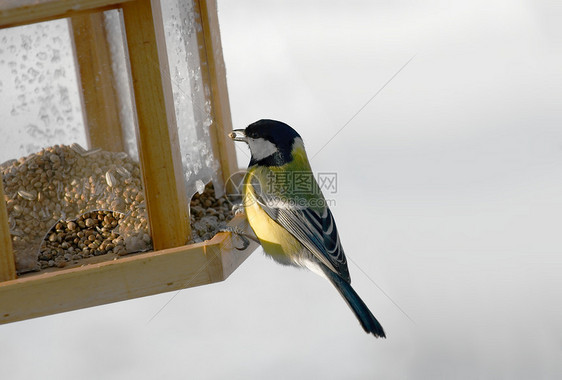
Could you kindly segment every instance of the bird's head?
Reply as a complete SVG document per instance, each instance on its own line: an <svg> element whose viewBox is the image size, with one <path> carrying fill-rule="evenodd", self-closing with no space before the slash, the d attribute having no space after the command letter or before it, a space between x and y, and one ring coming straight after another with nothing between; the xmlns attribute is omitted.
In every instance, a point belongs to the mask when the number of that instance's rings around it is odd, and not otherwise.
<svg viewBox="0 0 562 380"><path fill-rule="evenodd" d="M299 134L287 124L273 120L263 119L249 125L247 128L234 130L229 135L233 140L247 143L250 149L251 156L250 166L257 164L268 166L281 166L291 162L293 159L293 151L296 149L304 149L302 140Z"/></svg>

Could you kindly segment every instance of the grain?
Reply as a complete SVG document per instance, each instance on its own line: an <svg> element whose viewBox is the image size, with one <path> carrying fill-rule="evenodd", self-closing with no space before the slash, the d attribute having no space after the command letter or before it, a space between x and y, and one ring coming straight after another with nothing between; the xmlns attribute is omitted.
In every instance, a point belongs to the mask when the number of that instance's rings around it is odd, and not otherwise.
<svg viewBox="0 0 562 380"><path fill-rule="evenodd" d="M57 255L58 260L40 260L39 257L45 253L46 242L52 243L50 236L57 231L57 242L63 241L62 232L78 232L86 228L97 227L104 229L92 221L80 217L86 213L99 210L117 212L127 216L126 220L113 221L113 229L127 231L124 233L139 235L148 234L148 225L144 206L137 210L144 201L140 171L137 163L124 153L105 152L100 149L86 150L76 143L70 146L58 145L46 148L37 153L4 163L0 167L3 177L10 222L10 231L12 238L17 270L21 273L47 266L60 266L60 261L73 256ZM119 181L114 174L119 166L124 176L129 173L128 182ZM56 247L63 251L72 247L74 251L77 247L70 243L68 248ZM126 199L123 198L122 193L135 194ZM145 250L150 248L150 242L141 247ZM143 229L135 232L134 225ZM61 221L65 224L64 228L60 226Z"/></svg>
<svg viewBox="0 0 562 380"><path fill-rule="evenodd" d="M46 148L39 152L16 160L10 160L0 165L4 184L6 205L8 210L10 229L18 274L50 267L62 267L88 257L112 254L119 256L151 249L152 245L139 165L125 153L106 152L100 149L86 150L77 143L70 146L58 145ZM229 203L224 197L216 198L213 184L208 184L202 194L195 194L191 202L192 243L210 239L232 216Z"/></svg>

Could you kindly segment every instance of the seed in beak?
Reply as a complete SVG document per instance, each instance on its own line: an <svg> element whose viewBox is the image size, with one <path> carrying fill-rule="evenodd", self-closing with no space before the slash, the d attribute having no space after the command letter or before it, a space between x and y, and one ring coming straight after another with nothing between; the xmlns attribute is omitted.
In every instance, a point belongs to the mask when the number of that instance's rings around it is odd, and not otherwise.
<svg viewBox="0 0 562 380"><path fill-rule="evenodd" d="M247 139L245 135L245 131L242 129L236 129L238 130L233 130L229 135L229 137L235 141L247 142Z"/></svg>

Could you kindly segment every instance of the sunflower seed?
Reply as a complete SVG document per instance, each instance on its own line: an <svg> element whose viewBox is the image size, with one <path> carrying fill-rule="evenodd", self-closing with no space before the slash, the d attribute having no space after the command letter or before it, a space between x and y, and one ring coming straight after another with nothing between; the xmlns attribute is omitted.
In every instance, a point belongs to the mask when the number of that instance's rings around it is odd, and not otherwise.
<svg viewBox="0 0 562 380"><path fill-rule="evenodd" d="M77 143L74 143L70 146L72 150L73 150L77 153L81 155L83 155L86 151L82 146Z"/></svg>
<svg viewBox="0 0 562 380"><path fill-rule="evenodd" d="M129 178L131 177L131 173L126 169L124 167L118 166L120 167L116 167L116 169L117 173L121 175L124 178Z"/></svg>
<svg viewBox="0 0 562 380"><path fill-rule="evenodd" d="M113 187L116 183L116 180L114 176L111 172L112 171L107 171L105 175L105 178L107 183L109 187Z"/></svg>
<svg viewBox="0 0 562 380"><path fill-rule="evenodd" d="M30 192L23 190L18 190L18 195L23 198L29 200L35 200L37 196L38 195L34 192Z"/></svg>
<svg viewBox="0 0 562 380"><path fill-rule="evenodd" d="M101 148L97 148L93 149L86 151L80 155L83 157L91 156L92 155L100 152L101 150Z"/></svg>

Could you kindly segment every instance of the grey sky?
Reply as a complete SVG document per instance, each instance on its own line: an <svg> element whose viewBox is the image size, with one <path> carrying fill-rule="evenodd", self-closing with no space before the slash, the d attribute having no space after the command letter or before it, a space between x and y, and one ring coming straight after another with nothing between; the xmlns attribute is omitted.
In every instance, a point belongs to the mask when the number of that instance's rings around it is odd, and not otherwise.
<svg viewBox="0 0 562 380"><path fill-rule="evenodd" d="M352 284L387 330L387 341L367 336L329 283L311 273L278 266L257 251L226 282L182 291L151 323L146 323L173 294L161 295L7 325L0 327L0 363L6 378L108 379L251 378L518 379L562 377L562 252L560 232L562 209L562 108L562 27L559 22L562 12L557 1L476 1L430 2L218 1L234 126L239 129L260 118L275 118L291 124L302 136L312 157L409 58L416 57L312 162L313 170L338 173L338 186L333 211L347 255L383 289L416 323L412 322L351 262ZM247 150L240 148L238 156L241 167L248 163Z"/></svg>

